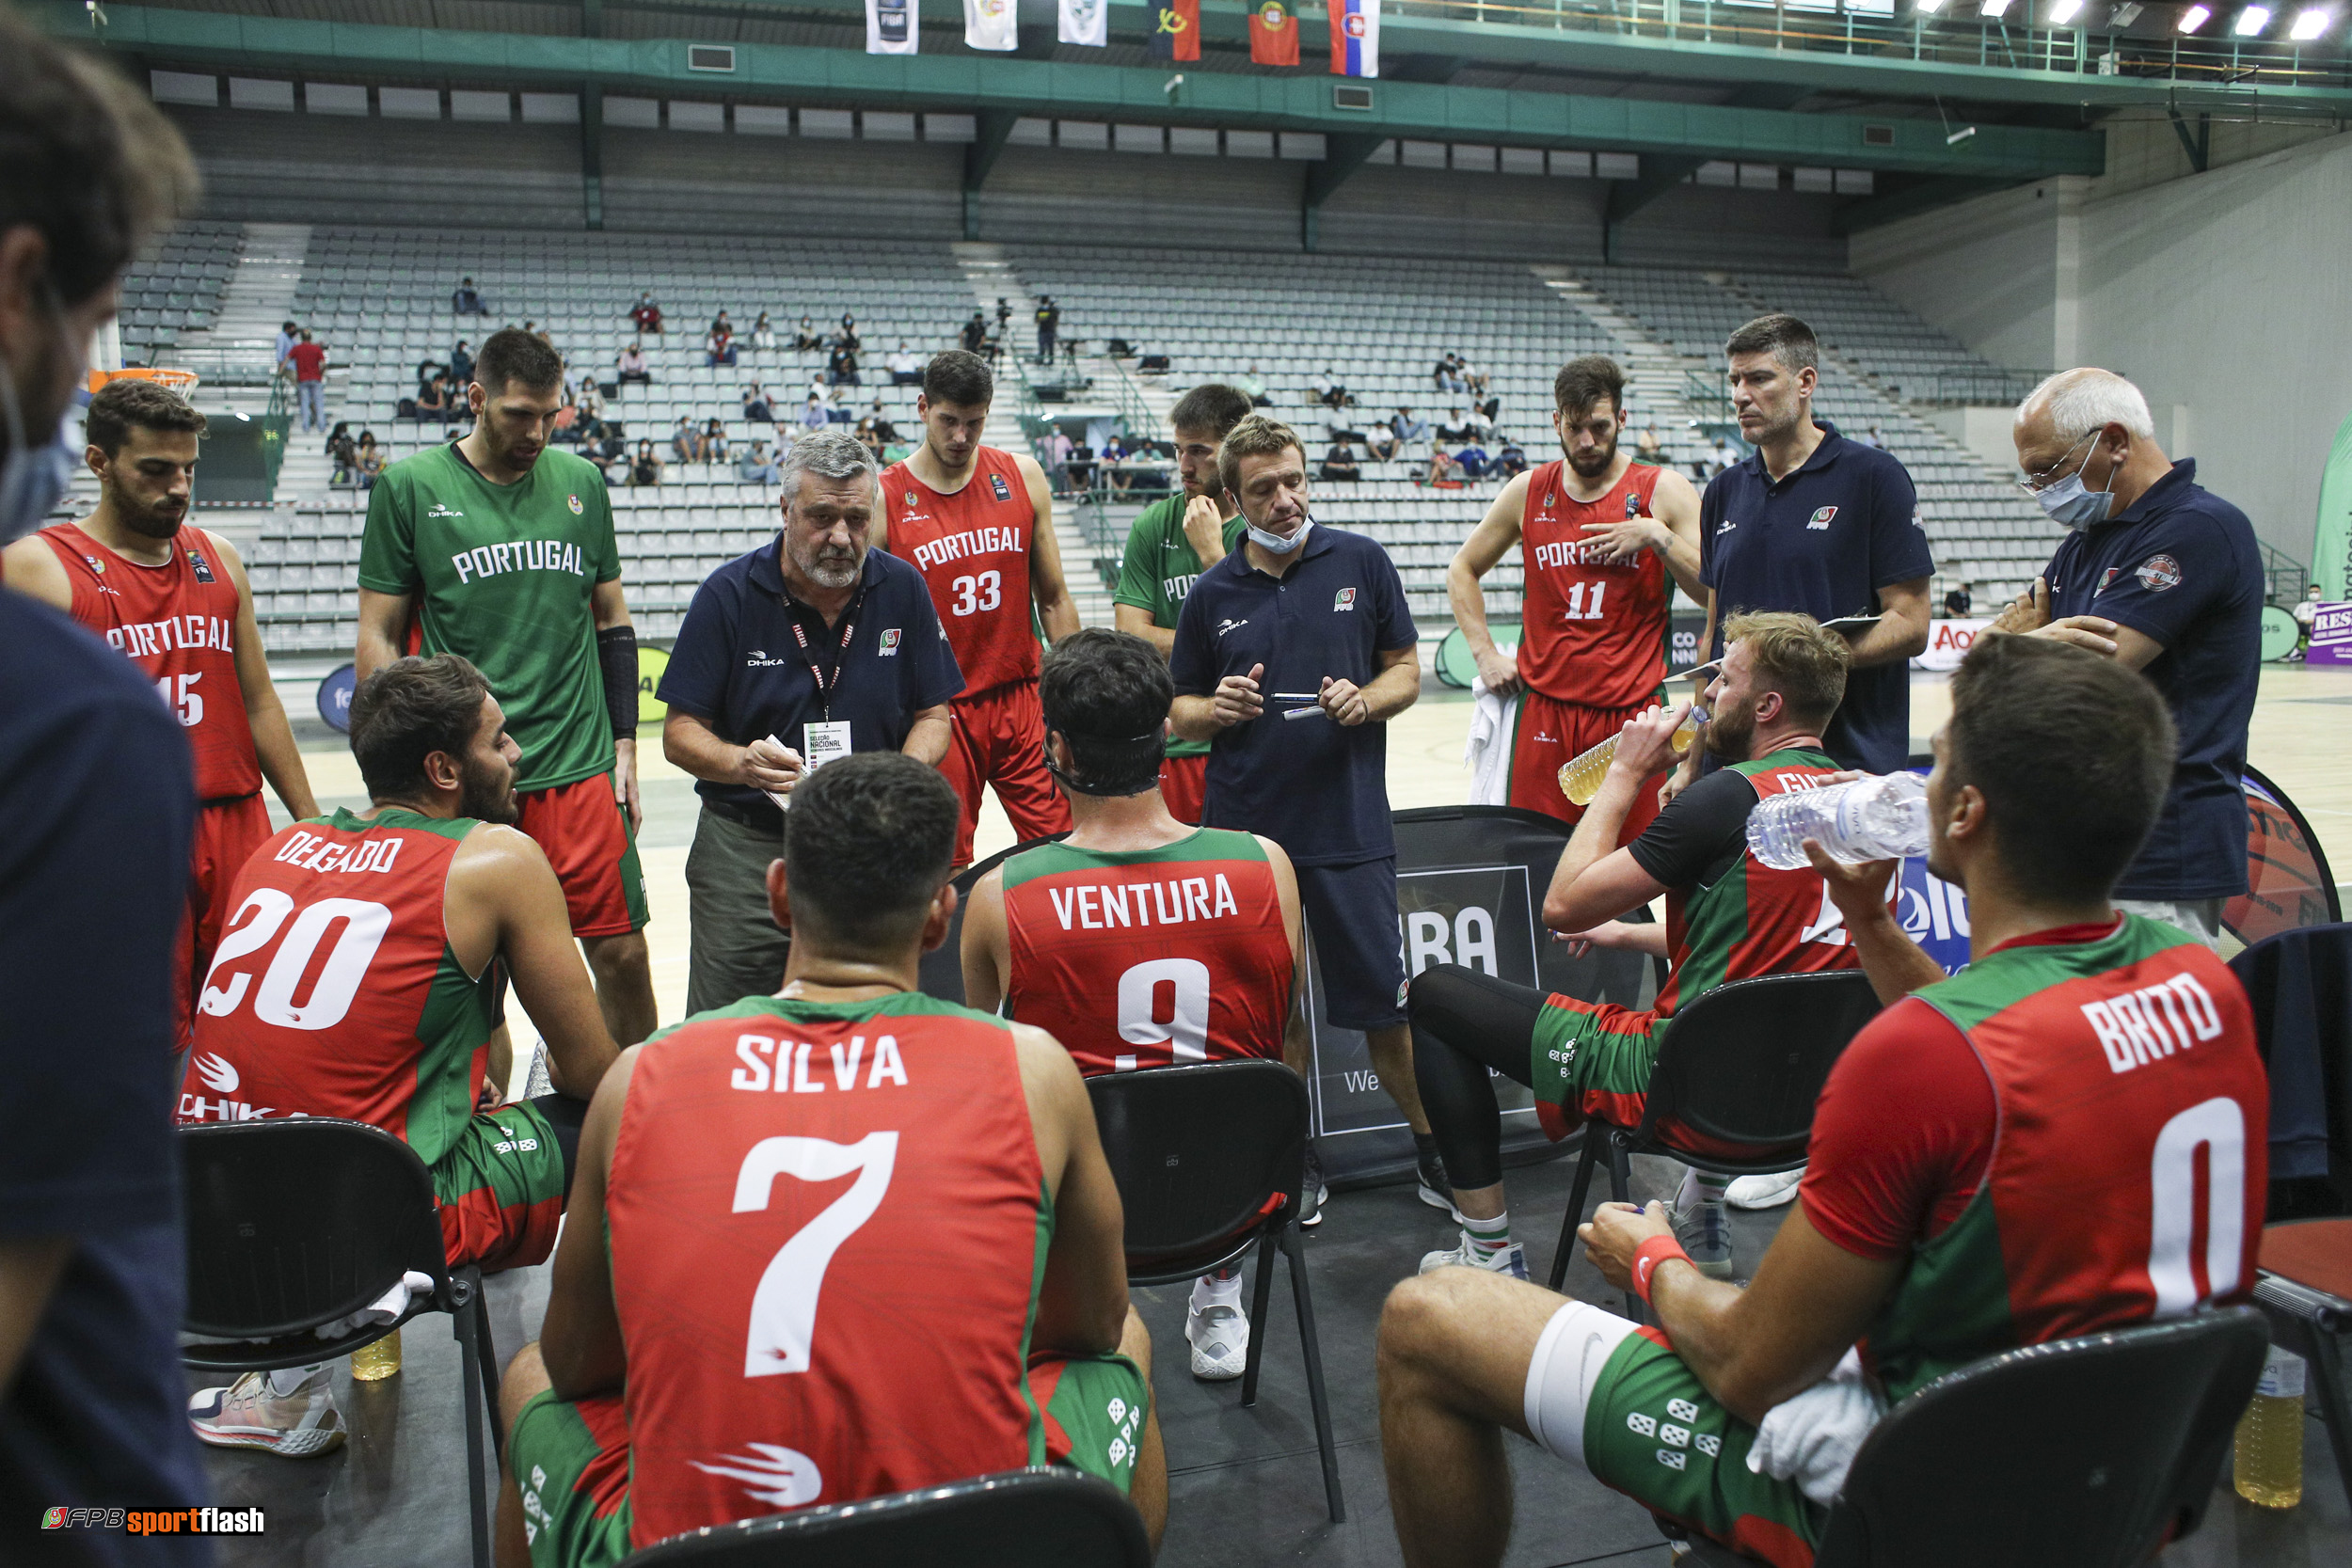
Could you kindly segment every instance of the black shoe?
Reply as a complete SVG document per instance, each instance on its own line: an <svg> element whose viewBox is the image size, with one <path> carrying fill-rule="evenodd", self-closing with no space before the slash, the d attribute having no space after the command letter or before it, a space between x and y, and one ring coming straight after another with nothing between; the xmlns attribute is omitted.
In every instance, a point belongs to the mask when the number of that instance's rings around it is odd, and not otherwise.
<svg viewBox="0 0 2352 1568"><path fill-rule="evenodd" d="M1302 1227L1311 1227L1321 1224L1323 1206L1328 1201L1329 1194L1317 1149L1311 1142L1306 1150L1303 1182L1302 1212L1298 1222Z"/></svg>
<svg viewBox="0 0 2352 1568"><path fill-rule="evenodd" d="M1433 1148L1419 1155L1417 1162L1418 1196L1423 1203L1447 1212L1459 1221L1460 1216L1452 1200L1450 1181L1439 1154Z"/></svg>

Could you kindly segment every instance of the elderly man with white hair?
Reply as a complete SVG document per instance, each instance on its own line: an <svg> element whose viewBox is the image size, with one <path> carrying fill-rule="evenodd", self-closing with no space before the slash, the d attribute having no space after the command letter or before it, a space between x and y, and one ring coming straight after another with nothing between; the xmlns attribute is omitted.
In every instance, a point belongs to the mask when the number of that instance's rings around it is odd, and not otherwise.
<svg viewBox="0 0 2352 1568"><path fill-rule="evenodd" d="M946 752L950 735L949 703L965 686L923 580L912 565L868 545L881 513L877 461L846 426L805 432L779 458L783 527L777 539L716 569L696 590L657 693L669 708L663 734L664 756L697 779L702 811L686 867L691 922L688 1010L699 1012L774 990L782 982L790 939L771 919L766 889L767 867L783 854L783 804L807 772L852 752L897 750L934 766Z"/></svg>
<svg viewBox="0 0 2352 1568"><path fill-rule="evenodd" d="M1994 621L1992 629L2069 641L2144 673L2163 693L2179 731L2179 754L2162 813L2138 858L2115 889L2119 908L2173 925L2217 948L2222 905L2247 889L2247 813L2240 783L2258 681L2259 621L2266 588L2253 530L2242 511L2196 483L2194 460L2170 461L2157 445L2147 402L2134 383L2103 369L2078 367L2048 377L2018 406L2012 431L2024 488L2067 533L2042 577Z"/></svg>

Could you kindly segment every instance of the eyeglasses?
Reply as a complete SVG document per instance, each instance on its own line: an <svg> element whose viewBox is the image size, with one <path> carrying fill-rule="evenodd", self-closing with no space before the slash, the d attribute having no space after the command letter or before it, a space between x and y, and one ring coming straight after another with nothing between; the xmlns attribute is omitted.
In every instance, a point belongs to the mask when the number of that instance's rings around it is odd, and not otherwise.
<svg viewBox="0 0 2352 1568"><path fill-rule="evenodd" d="M2079 439L2063 453L2060 458L2046 467L2011 482L2028 497L2036 497L2066 476L2058 471L2066 467L2068 460L2088 442L2094 440L2102 434L2102 430L2093 430Z"/></svg>

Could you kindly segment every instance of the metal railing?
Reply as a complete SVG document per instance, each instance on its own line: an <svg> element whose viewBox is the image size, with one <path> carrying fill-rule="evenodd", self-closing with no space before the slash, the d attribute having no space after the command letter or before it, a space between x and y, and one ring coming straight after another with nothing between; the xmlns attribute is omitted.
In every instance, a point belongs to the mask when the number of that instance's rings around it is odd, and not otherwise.
<svg viewBox="0 0 2352 1568"><path fill-rule="evenodd" d="M2289 608L2302 601L2311 579L2309 569L2305 563L2267 544L2257 541L2262 553L2267 601L2272 604Z"/></svg>
<svg viewBox="0 0 2352 1568"><path fill-rule="evenodd" d="M2049 372L2045 372L2001 369L1955 369L1935 372L1930 378L1908 377L1899 388L1909 401L1938 406L1981 405L1986 406L2012 406L2022 402Z"/></svg>

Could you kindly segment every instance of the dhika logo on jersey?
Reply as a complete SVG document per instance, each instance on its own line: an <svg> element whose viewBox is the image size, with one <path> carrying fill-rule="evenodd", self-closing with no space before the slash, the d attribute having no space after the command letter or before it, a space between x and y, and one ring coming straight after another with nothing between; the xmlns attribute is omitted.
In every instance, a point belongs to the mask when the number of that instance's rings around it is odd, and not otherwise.
<svg viewBox="0 0 2352 1568"><path fill-rule="evenodd" d="M764 649L755 648L749 651L745 663L746 668L771 668L784 666L787 661L781 657L771 657Z"/></svg>
<svg viewBox="0 0 2352 1568"><path fill-rule="evenodd" d="M1247 618L1237 619L1229 618L1219 622L1216 629L1216 634L1220 639L1228 633L1248 624Z"/></svg>
<svg viewBox="0 0 2352 1568"><path fill-rule="evenodd" d="M556 540L530 540L484 546L455 553L450 558L460 583L522 570L558 571L576 576L586 576L580 546Z"/></svg>
<svg viewBox="0 0 2352 1568"><path fill-rule="evenodd" d="M2144 560L2135 574L2142 587L2151 592L2163 592L2179 585L2185 577L2179 562L2168 554L2159 554Z"/></svg>
<svg viewBox="0 0 2352 1568"><path fill-rule="evenodd" d="M462 518L465 515L463 512L447 507L445 503L436 501L428 510L426 515L429 518L445 519Z"/></svg>
<svg viewBox="0 0 2352 1568"><path fill-rule="evenodd" d="M995 500L1002 502L1008 501L1011 499L1009 489L1003 475L992 473L989 477L992 492Z"/></svg>
<svg viewBox="0 0 2352 1568"><path fill-rule="evenodd" d="M879 645L879 657L893 657L898 654L901 639L900 628L893 627L882 631Z"/></svg>
<svg viewBox="0 0 2352 1568"><path fill-rule="evenodd" d="M214 584L216 578L207 560L199 550L192 548L185 553L196 579L199 583Z"/></svg>
<svg viewBox="0 0 2352 1568"><path fill-rule="evenodd" d="M1838 508L1834 505L1818 508L1811 515L1806 525L1808 530L1827 530L1837 514Z"/></svg>
<svg viewBox="0 0 2352 1568"><path fill-rule="evenodd" d="M1339 590L1336 594L1333 607L1334 612L1344 611L1352 611L1356 604L1358 591L1354 586Z"/></svg>
<svg viewBox="0 0 2352 1568"><path fill-rule="evenodd" d="M578 494L567 495L567 505L571 513L576 516L584 515L584 504Z"/></svg>
<svg viewBox="0 0 2352 1568"><path fill-rule="evenodd" d="M745 1482L744 1493L755 1500L777 1509L792 1509L815 1502L822 1494L823 1481L818 1466L807 1455L787 1447L759 1442L747 1442L748 1454L720 1454L716 1464L691 1461L694 1467L706 1473Z"/></svg>
<svg viewBox="0 0 2352 1568"><path fill-rule="evenodd" d="M207 1053L197 1055L191 1064L198 1075L208 1087L224 1095L232 1093L240 1087L241 1077L234 1066L217 1053Z"/></svg>

